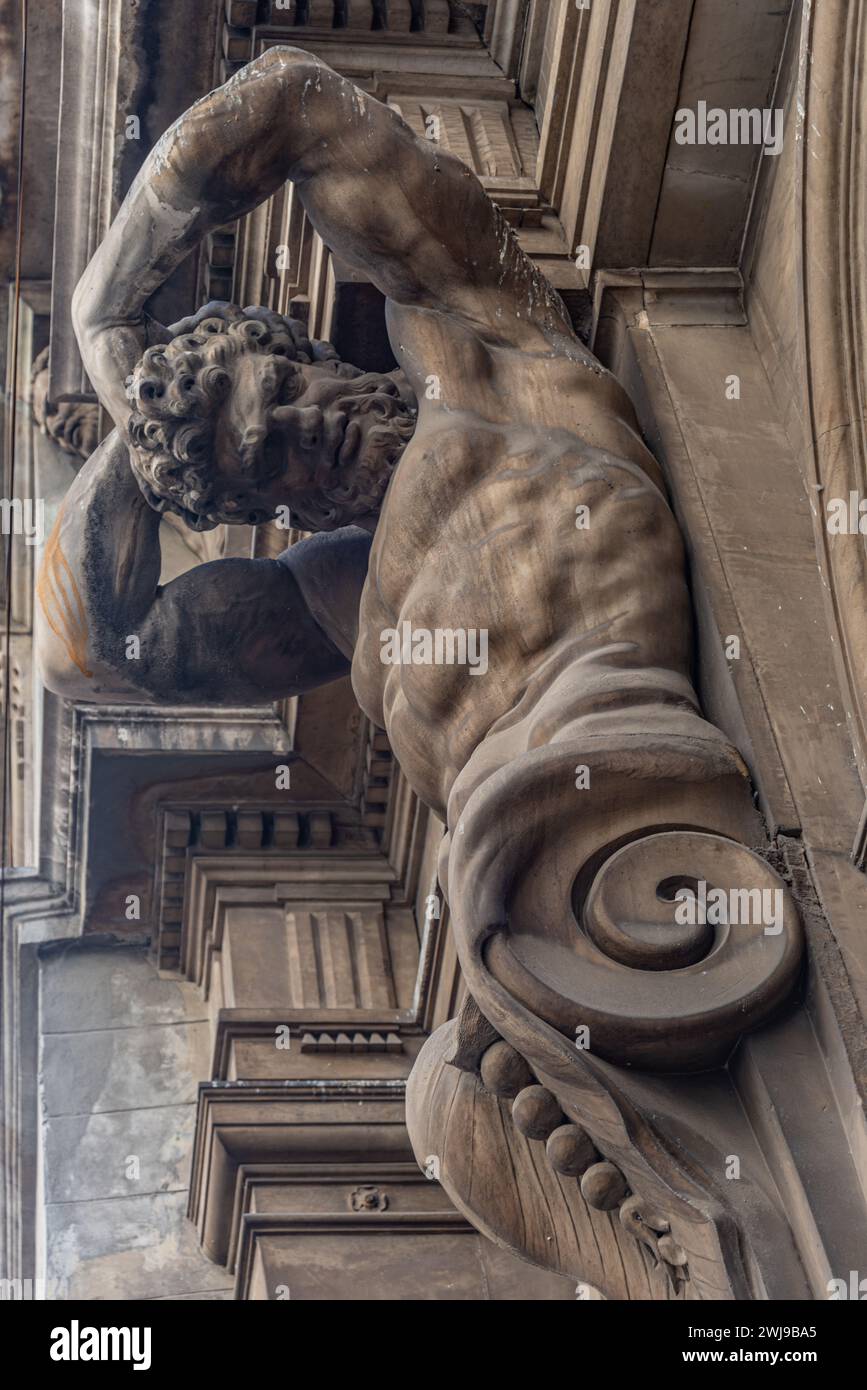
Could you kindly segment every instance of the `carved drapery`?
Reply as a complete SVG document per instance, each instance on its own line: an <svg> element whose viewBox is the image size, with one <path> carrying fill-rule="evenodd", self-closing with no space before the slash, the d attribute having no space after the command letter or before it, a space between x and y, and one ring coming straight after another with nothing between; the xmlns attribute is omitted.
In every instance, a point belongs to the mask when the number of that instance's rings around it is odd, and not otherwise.
<svg viewBox="0 0 867 1390"><path fill-rule="evenodd" d="M704 1142L702 1112L713 1108L716 1083L688 1087L661 1079L664 1072L703 1072L723 1065L741 1037L773 1016L794 992L803 949L800 921L788 888L766 860L747 847L762 835L743 766L722 738L702 741L684 732L681 738L557 739L493 768L467 796L457 793L447 865L443 871L461 964L474 1003L427 1042L410 1080L407 1112L417 1158L437 1154L451 1199L488 1235L550 1269L596 1286L610 1298L750 1298L768 1296L736 1229L747 1186L724 1196L719 1180L722 1150ZM777 930L730 916L720 924L682 924L674 894L703 884L723 890L731 904L744 889L772 895L782 910ZM780 1244L791 1241L759 1187L750 1184L748 1197ZM595 795L581 802L569 773L588 766ZM667 1101L651 1119L650 1097L663 1087ZM788 1296L804 1296L796 1274L787 1269ZM504 1170L515 1173L514 1184L495 1179Z"/></svg>

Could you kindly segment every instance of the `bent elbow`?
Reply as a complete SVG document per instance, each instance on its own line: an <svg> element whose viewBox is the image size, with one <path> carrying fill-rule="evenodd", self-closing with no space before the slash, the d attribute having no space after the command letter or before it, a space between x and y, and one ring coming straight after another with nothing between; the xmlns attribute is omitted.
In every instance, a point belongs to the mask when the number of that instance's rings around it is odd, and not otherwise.
<svg viewBox="0 0 867 1390"><path fill-rule="evenodd" d="M37 650L36 661L37 673L42 684L47 691L63 699L75 699L88 698L84 688L86 680L85 675L71 664L60 664ZM91 694L90 699L96 698Z"/></svg>
<svg viewBox="0 0 867 1390"><path fill-rule="evenodd" d="M80 342L82 333L86 332L92 322L91 303L88 281L88 271L86 267L73 291L70 303L70 318L76 337Z"/></svg>
<svg viewBox="0 0 867 1390"><path fill-rule="evenodd" d="M112 679L110 673L107 680L105 673L90 670L86 665L80 667L70 660L57 660L53 652L36 650L36 667L39 679L47 691L60 698L86 704L150 704L156 702L153 692L132 687L119 679Z"/></svg>
<svg viewBox="0 0 867 1390"><path fill-rule="evenodd" d="M65 699L93 701L102 698L102 693L96 690L92 672L88 666L86 652L82 652L79 662L55 634L37 607L34 641L34 662L37 675L43 686L53 694Z"/></svg>
<svg viewBox="0 0 867 1390"><path fill-rule="evenodd" d="M309 51L287 44L279 44L270 47L247 65L243 71L252 73L293 70L306 64L312 68L323 66Z"/></svg>
<svg viewBox="0 0 867 1390"><path fill-rule="evenodd" d="M239 80L263 83L263 90L273 88L283 102L290 93L297 98L311 81L319 91L324 77L337 77L334 72L325 61L308 51L288 45L279 45L267 50L244 67L227 83L226 87Z"/></svg>

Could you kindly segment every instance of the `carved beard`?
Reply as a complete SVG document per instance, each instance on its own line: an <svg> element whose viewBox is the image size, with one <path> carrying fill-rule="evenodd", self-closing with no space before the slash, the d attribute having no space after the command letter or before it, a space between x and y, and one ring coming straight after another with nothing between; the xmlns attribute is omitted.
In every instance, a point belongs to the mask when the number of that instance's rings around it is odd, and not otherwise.
<svg viewBox="0 0 867 1390"><path fill-rule="evenodd" d="M328 486L324 486L298 503L290 502L290 508L303 528L310 530L330 530L352 524L359 518L379 511L394 470L416 427L416 416L396 392L382 390L383 377L366 376L353 383L348 394L336 401L336 408L345 411L351 421L370 414L378 416L381 422L368 430L354 459L330 472Z"/></svg>

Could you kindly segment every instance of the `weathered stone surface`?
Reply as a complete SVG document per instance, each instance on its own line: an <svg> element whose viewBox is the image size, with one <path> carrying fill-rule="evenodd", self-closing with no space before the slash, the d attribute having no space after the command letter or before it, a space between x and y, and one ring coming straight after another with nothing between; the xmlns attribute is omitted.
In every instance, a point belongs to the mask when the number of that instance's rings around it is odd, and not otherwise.
<svg viewBox="0 0 867 1390"><path fill-rule="evenodd" d="M204 1023L106 1028L100 1031L51 1034L43 1039L45 1112L48 1116L80 1114L190 1103L195 1099L197 1080L208 1072L209 1027Z"/></svg>
<svg viewBox="0 0 867 1390"><path fill-rule="evenodd" d="M71 945L61 951L54 951L43 963L41 991L41 1016L44 1034L90 1032L105 1028L182 1024L201 1021L206 1017L206 1010L197 992L180 980L159 977L144 949L84 949Z"/></svg>
<svg viewBox="0 0 867 1390"><path fill-rule="evenodd" d="M200 1250L193 1227L185 1219L186 1196L182 1192L49 1206L46 1212L46 1273L49 1299L134 1300L181 1294L192 1288L200 1292L227 1288L226 1271L207 1260Z"/></svg>
<svg viewBox="0 0 867 1390"><path fill-rule="evenodd" d="M779 156L762 156L760 146L732 140L719 144L678 144L672 131L663 172L652 239L646 264L726 266L737 262L758 165ZM692 8L688 47L680 76L675 108L695 110L703 99L709 108L763 110L769 106L790 8L789 1L759 10L747 0L721 6L714 0L698 0ZM783 133L785 142L796 143L796 123L789 119Z"/></svg>
<svg viewBox="0 0 867 1390"><path fill-rule="evenodd" d="M174 1297L187 1293L228 1292L229 1278L201 1254L185 1215L197 1083L208 1071L208 1024L201 1019L203 1005L191 985L159 976L143 949L70 947L49 953L42 961L43 1035L42 1069L44 1118L42 1127L47 1265L50 1297L92 1299Z"/></svg>
<svg viewBox="0 0 867 1390"><path fill-rule="evenodd" d="M145 1195L173 1191L187 1191L196 1109L190 1104L101 1113L55 1116L44 1123L45 1201L50 1204Z"/></svg>

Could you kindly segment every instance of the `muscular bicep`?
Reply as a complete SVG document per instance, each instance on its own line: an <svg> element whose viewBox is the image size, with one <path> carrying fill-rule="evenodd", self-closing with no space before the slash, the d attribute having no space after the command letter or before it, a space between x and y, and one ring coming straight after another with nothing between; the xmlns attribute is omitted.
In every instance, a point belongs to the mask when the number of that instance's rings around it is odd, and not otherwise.
<svg viewBox="0 0 867 1390"><path fill-rule="evenodd" d="M68 698L102 702L259 703L299 693L338 678L349 670L372 538L356 528L347 528L295 544L281 559L224 559L200 565L164 586L160 586L159 516L147 505L129 467L126 448L115 431L99 447L75 479L46 545L37 587L36 649L43 680L50 690Z"/></svg>
<svg viewBox="0 0 867 1390"><path fill-rule="evenodd" d="M572 336L571 326L560 299L520 247L515 236L473 172L435 141L419 139L394 109L364 96L355 85L325 67L309 92L308 109L327 129L327 140L310 149L294 174L307 214L327 245L354 268L364 271L390 300L465 316L505 335L527 323Z"/></svg>
<svg viewBox="0 0 867 1390"><path fill-rule="evenodd" d="M131 675L148 698L180 703L264 703L303 692L336 679L349 671L349 661L314 618L293 570L275 560L224 559L200 565L159 590L137 636L140 668Z"/></svg>
<svg viewBox="0 0 867 1390"><path fill-rule="evenodd" d="M291 547L277 560L224 559L199 566L159 590L143 627L141 646L150 691L185 702L260 702L302 693L348 673L357 633L358 610L367 570L372 537L358 528L346 527L332 533L320 533Z"/></svg>
<svg viewBox="0 0 867 1390"><path fill-rule="evenodd" d="M188 240L204 229L243 215L288 180L294 184L311 221L331 249L353 267L366 273L390 300L464 316L506 335L530 325L571 335L571 326L560 298L525 253L473 171L434 140L419 139L395 109L369 96L314 55L289 47L273 47L186 114L155 159L151 179L154 191L175 206L181 189L196 208L195 227L184 224L183 236Z"/></svg>

